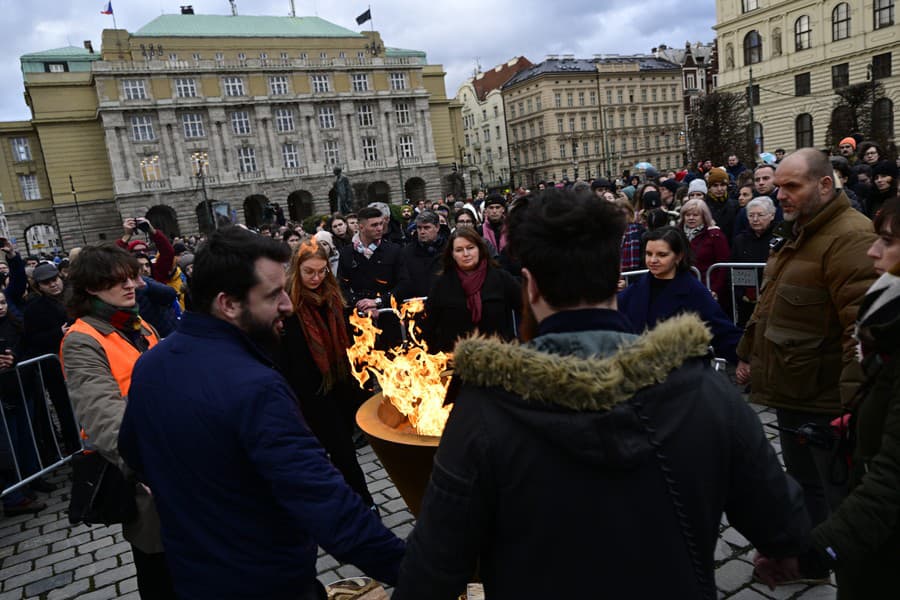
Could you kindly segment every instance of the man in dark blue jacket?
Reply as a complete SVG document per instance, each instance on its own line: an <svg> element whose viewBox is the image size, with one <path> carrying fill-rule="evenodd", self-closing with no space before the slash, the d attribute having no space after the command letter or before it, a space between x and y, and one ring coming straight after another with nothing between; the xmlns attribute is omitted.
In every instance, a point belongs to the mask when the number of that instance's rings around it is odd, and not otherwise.
<svg viewBox="0 0 900 600"><path fill-rule="evenodd" d="M186 313L177 331L141 357L135 368L119 439L120 454L153 492L161 520L162 537L177 594L182 599L257 598L261 600L325 598L323 589L316 579L317 544L340 560L355 564L372 577L394 585L404 546L349 488L303 420L290 387L272 363L270 349L278 342L283 320L293 309L283 287L288 250L283 244L236 227L216 231L196 255L193 285L196 312Z"/></svg>

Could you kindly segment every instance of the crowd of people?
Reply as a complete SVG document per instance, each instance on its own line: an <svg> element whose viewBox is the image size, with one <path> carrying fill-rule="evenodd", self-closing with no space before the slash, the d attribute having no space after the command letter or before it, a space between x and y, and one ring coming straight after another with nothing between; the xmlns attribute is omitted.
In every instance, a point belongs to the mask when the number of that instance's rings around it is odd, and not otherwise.
<svg viewBox="0 0 900 600"><path fill-rule="evenodd" d="M825 581L835 570L842 598L865 598L888 584L900 550L900 458L895 351L900 247L897 167L876 144L846 138L835 157L805 148L748 169L732 154L721 168L703 162L688 170L661 174L652 169L629 179L539 183L534 190L405 203L398 214L379 202L320 219L314 233L294 223L273 223L254 231L235 225L200 238L170 239L145 219L126 219L116 244L84 247L58 263L24 259L2 239L0 314L0 387L9 448L22 477L35 473L57 439L69 454L85 444L134 481L137 515L124 525L143 598L325 598L315 574L316 545L397 587L394 598L456 598L477 569L490 598L553 596L553 572L575 565L603 575L614 597L715 597L711 558L722 514L757 547L756 576L767 584ZM384 526L355 454L354 413L367 394L350 375L351 312L377 320L382 348L400 344L400 324L387 307L411 298L424 298L424 313L417 322L430 351L454 352L453 411L442 439L421 514L407 546ZM727 360L752 401L775 408L786 474L738 388L710 366L713 355ZM698 280L712 264L728 261L767 264L760 286L736 287L735 308L726 271ZM52 485L40 478L2 499L6 516L41 511ZM45 354L59 354L63 369L46 369L19 393L16 363ZM647 564L640 539L662 536L672 542L671 560ZM55 432L39 390L46 389L62 430ZM4 486L18 477L10 460L0 466ZM610 537L620 543L598 550L595 540ZM623 272L647 270L626 282Z"/></svg>

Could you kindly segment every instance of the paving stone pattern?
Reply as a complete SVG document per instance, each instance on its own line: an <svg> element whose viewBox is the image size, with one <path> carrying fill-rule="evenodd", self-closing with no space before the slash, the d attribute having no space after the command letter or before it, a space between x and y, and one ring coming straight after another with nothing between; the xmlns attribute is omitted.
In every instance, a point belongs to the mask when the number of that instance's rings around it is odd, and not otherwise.
<svg viewBox="0 0 900 600"><path fill-rule="evenodd" d="M132 554L119 526L105 527L69 526L66 514L68 487L68 472L62 471L50 479L59 488L48 496L41 495L49 507L37 514L0 519L0 600L40 599L45 600L81 599L100 600L111 598L139 600ZM720 598L745 599L779 599L828 600L837 597L833 585L818 586L794 585L771 590L752 581L752 549L746 539L723 519L720 538L715 552L716 580ZM414 526L413 518L370 446L359 451L360 461L373 496L380 508L383 522L400 537L406 538ZM320 549L317 565L320 580L325 583L362 574L355 566L342 564ZM755 407L763 423L774 421L774 414L768 409ZM780 453L774 433L769 432L776 449Z"/></svg>

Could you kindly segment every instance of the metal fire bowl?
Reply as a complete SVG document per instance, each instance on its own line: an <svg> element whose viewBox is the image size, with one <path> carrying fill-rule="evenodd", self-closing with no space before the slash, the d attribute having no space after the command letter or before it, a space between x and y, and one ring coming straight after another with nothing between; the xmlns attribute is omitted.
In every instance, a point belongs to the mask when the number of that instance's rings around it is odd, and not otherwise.
<svg viewBox="0 0 900 600"><path fill-rule="evenodd" d="M356 416L357 424L366 435L373 449L413 515L418 517L424 493L430 478L434 455L440 441L440 437L419 435L413 431L407 419L389 402L384 401L382 393L378 393L367 400L359 409Z"/></svg>

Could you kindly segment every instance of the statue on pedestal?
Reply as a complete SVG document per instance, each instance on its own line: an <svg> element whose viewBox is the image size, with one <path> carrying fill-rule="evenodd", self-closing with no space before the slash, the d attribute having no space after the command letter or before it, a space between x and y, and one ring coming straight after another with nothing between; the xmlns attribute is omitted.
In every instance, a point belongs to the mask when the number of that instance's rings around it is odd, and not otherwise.
<svg viewBox="0 0 900 600"><path fill-rule="evenodd" d="M337 211L343 214L347 214L352 211L353 199L353 193L349 178L343 174L341 167L334 167L333 172L335 176L335 181L332 189L334 193Z"/></svg>

